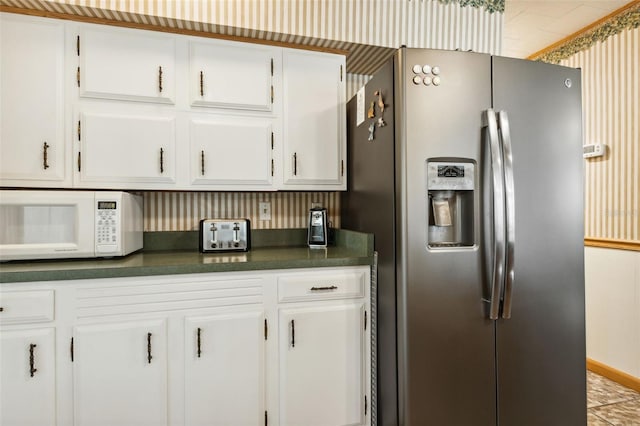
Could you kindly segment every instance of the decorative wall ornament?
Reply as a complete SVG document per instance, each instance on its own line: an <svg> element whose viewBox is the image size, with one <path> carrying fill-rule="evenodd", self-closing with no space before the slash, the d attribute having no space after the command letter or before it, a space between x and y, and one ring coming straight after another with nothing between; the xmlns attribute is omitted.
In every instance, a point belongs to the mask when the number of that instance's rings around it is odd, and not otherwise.
<svg viewBox="0 0 640 426"><path fill-rule="evenodd" d="M478 8L483 8L490 13L498 12L500 13L504 13L505 7L505 0L436 0L442 3L447 4L452 2L459 3L463 8L468 6Z"/></svg>
<svg viewBox="0 0 640 426"><path fill-rule="evenodd" d="M543 53L529 58L540 61L557 64L579 52L589 49L598 42L602 43L610 37L618 34L625 30L631 30L640 26L640 2L634 6L613 17L592 30L586 32L549 51Z"/></svg>

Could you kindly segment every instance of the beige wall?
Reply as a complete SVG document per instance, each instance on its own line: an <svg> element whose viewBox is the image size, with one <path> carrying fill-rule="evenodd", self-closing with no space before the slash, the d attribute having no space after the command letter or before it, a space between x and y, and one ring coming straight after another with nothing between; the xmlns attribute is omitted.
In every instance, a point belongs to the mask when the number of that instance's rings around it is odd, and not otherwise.
<svg viewBox="0 0 640 426"><path fill-rule="evenodd" d="M585 160L585 237L604 238L640 241L640 103L640 28L624 31L592 46L562 62L563 65L581 68L583 73L584 143L604 143L609 148L606 156Z"/></svg>
<svg viewBox="0 0 640 426"><path fill-rule="evenodd" d="M605 143L609 147L606 156L585 160L585 236L638 242L640 238L640 49L640 28L623 31L562 61L563 65L582 68L583 78L584 143ZM640 379L640 252L603 248L585 247L585 260L587 357Z"/></svg>

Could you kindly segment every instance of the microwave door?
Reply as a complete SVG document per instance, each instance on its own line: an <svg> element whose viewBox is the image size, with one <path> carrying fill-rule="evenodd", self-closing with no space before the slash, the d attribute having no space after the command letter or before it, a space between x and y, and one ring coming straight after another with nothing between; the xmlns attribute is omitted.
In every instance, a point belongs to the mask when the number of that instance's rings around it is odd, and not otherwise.
<svg viewBox="0 0 640 426"><path fill-rule="evenodd" d="M42 191L13 191L3 190L0 195L0 260L45 259L94 256L94 192Z"/></svg>

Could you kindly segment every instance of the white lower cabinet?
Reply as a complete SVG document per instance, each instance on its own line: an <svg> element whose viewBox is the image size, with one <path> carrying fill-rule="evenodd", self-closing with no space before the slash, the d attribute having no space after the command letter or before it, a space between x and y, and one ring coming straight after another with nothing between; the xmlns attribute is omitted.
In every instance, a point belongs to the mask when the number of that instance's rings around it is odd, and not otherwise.
<svg viewBox="0 0 640 426"><path fill-rule="evenodd" d="M2 373L0 377L0 424L5 425L36 426L56 424L55 405L55 392L56 388L55 373L55 329L52 327L32 329L0 329L0 369Z"/></svg>
<svg viewBox="0 0 640 426"><path fill-rule="evenodd" d="M216 425L264 425L265 401L265 347L264 326L265 316L263 310L252 308L199 317L189 317L185 319L185 424L193 426Z"/></svg>
<svg viewBox="0 0 640 426"><path fill-rule="evenodd" d="M56 352L56 333L54 311L54 292L50 288L44 289L29 288L28 284L22 283L16 286L0 285L0 425L38 426L43 425L56 425L56 392L58 384L56 380L57 357Z"/></svg>
<svg viewBox="0 0 640 426"><path fill-rule="evenodd" d="M323 304L311 307L282 309L279 314L280 342L279 347L280 369L280 425L359 425L364 424L364 349L364 334L363 330L365 306L363 301L356 302Z"/></svg>
<svg viewBox="0 0 640 426"><path fill-rule="evenodd" d="M1 357L0 418L3 425L145 426L210 425L239 426L278 425L321 426L370 425L367 401L370 396L370 344L367 314L369 307L369 266L194 274L31 283L0 284L0 353ZM40 301L30 309L27 300Z"/></svg>
<svg viewBox="0 0 640 426"><path fill-rule="evenodd" d="M159 426L168 424L167 415L167 324L165 319L158 319L77 326L74 330L73 358L75 426L110 426L114 425Z"/></svg>

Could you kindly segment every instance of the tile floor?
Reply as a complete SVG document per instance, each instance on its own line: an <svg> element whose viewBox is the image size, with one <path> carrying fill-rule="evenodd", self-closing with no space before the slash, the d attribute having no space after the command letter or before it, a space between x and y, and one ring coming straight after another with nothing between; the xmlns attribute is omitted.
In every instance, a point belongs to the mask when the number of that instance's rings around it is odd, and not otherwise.
<svg viewBox="0 0 640 426"><path fill-rule="evenodd" d="M628 388L590 371L587 371L587 394L588 416L588 426L640 426L640 393Z"/></svg>

